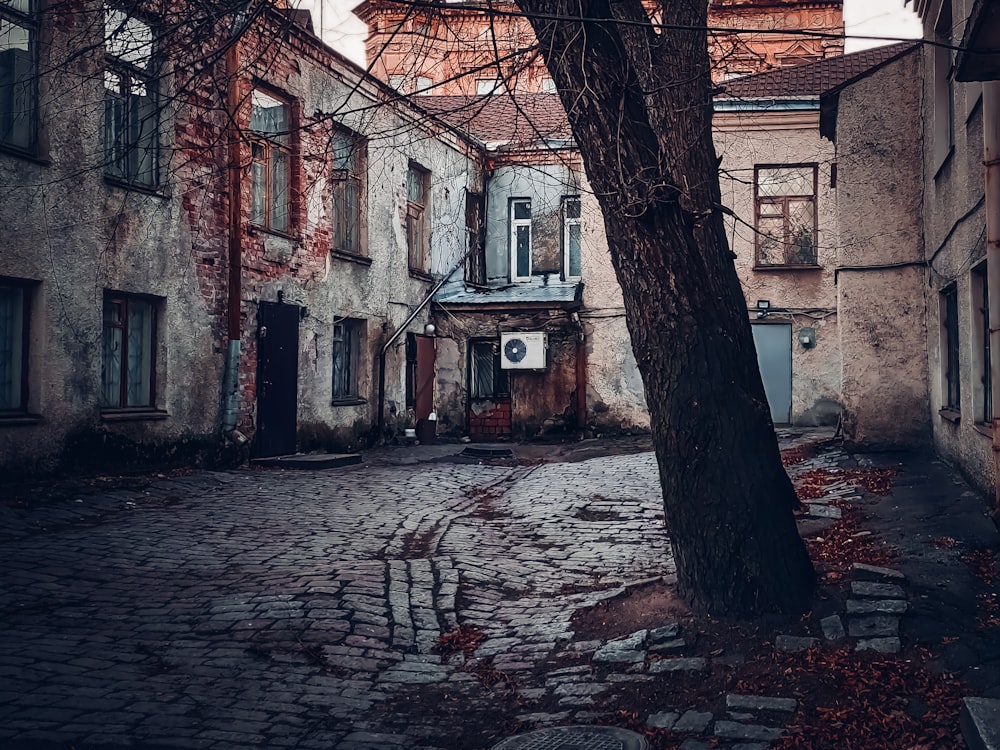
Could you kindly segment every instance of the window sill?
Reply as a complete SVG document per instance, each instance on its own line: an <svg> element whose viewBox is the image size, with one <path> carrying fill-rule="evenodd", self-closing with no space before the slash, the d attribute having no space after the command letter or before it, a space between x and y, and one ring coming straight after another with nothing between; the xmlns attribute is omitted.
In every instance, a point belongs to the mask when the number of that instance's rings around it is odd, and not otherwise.
<svg viewBox="0 0 1000 750"><path fill-rule="evenodd" d="M754 264L753 271L775 271L779 272L788 271L822 271L822 266L815 264L800 264L796 265L788 264L782 264L766 265Z"/></svg>
<svg viewBox="0 0 1000 750"><path fill-rule="evenodd" d="M961 417L960 411L948 408L943 408L939 410L939 416L946 421L956 424L960 423Z"/></svg>
<svg viewBox="0 0 1000 750"><path fill-rule="evenodd" d="M411 268L408 269L410 277L429 282L434 280L430 273L420 269Z"/></svg>
<svg viewBox="0 0 1000 750"><path fill-rule="evenodd" d="M933 181L937 181L951 160L955 150L954 144L949 146L949 147L947 152L941 158L934 171Z"/></svg>
<svg viewBox="0 0 1000 750"><path fill-rule="evenodd" d="M356 263L360 265L369 266L373 263L370 257L346 251L334 249L331 249L331 256L340 260Z"/></svg>
<svg viewBox="0 0 1000 750"><path fill-rule="evenodd" d="M993 433L992 426L988 423L975 423L973 427L975 431L983 435L992 439Z"/></svg>
<svg viewBox="0 0 1000 750"><path fill-rule="evenodd" d="M169 415L166 411L149 408L139 408L135 409L106 409L101 411L101 422L155 421L168 419Z"/></svg>
<svg viewBox="0 0 1000 750"><path fill-rule="evenodd" d="M0 427L28 426L38 424L42 421L41 415L31 414L22 412L20 413L14 413L0 414Z"/></svg>
<svg viewBox="0 0 1000 750"><path fill-rule="evenodd" d="M248 234L252 236L257 234L278 237L293 242L297 241L296 235L268 228L260 225L250 224L248 230Z"/></svg>
<svg viewBox="0 0 1000 750"><path fill-rule="evenodd" d="M343 398L336 398L332 400L332 406L338 407L339 406L355 406L367 404L367 400L360 397L347 397Z"/></svg>
<svg viewBox="0 0 1000 750"><path fill-rule="evenodd" d="M17 147L0 143L0 153L1 153L27 161L29 161L45 167L51 166L51 159L41 156L30 150L23 150Z"/></svg>
<svg viewBox="0 0 1000 750"><path fill-rule="evenodd" d="M170 196L165 192L161 190L157 187L147 186L129 182L109 175L104 175L104 182L110 186L167 200Z"/></svg>

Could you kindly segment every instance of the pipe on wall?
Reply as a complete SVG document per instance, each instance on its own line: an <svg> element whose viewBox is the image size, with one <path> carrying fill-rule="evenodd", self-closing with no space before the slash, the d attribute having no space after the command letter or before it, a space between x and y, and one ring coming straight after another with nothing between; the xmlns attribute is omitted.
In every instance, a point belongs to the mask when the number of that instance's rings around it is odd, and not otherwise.
<svg viewBox="0 0 1000 750"><path fill-rule="evenodd" d="M1000 523L1000 82L988 81L983 83L983 110L986 227L987 235L987 293L989 301L989 329L992 408L992 446L994 461L994 496L995 508L992 515L995 522Z"/></svg>
<svg viewBox="0 0 1000 750"><path fill-rule="evenodd" d="M235 433L239 403L239 375L241 344L242 263L241 144L237 118L240 102L239 55L239 38L232 40L226 55L226 64L228 80L226 97L227 121L228 231L227 344L223 384L223 412L221 429L224 435L232 437Z"/></svg>

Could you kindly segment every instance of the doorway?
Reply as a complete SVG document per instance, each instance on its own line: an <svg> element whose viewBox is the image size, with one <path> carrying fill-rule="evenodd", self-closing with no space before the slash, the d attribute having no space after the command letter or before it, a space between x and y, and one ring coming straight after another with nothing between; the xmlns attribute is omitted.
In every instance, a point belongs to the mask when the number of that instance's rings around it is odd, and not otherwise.
<svg viewBox="0 0 1000 750"><path fill-rule="evenodd" d="M773 423L777 425L791 423L792 380L791 341L791 324L765 324L752 324L753 336L757 353L758 363Z"/></svg>
<svg viewBox="0 0 1000 750"><path fill-rule="evenodd" d="M256 456L264 457L293 454L296 448L297 410L298 333L301 307L292 304L260 302L258 312L258 360Z"/></svg>

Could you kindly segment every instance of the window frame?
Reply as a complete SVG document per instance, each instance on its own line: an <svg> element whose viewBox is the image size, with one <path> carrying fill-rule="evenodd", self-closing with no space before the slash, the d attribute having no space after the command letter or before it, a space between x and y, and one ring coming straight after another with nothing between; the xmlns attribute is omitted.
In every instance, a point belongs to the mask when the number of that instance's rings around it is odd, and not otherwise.
<svg viewBox="0 0 1000 750"><path fill-rule="evenodd" d="M971 281L973 326L973 339L978 360L978 383L974 383L976 422L983 425L992 426L992 397L992 371L990 329L990 306L987 264L985 261L972 269L970 276Z"/></svg>
<svg viewBox="0 0 1000 750"><path fill-rule="evenodd" d="M939 43L932 50L932 97L933 114L932 133L933 139L931 149L933 161L932 172L936 179L954 151L954 138L955 134L954 119L955 110L954 101L954 80L951 74L955 52L951 49L953 34L952 21L953 17L952 0L943 0L933 30L935 41Z"/></svg>
<svg viewBox="0 0 1000 750"><path fill-rule="evenodd" d="M525 282L530 281L532 275L533 259L532 202L530 198L510 198L508 218L509 226L509 274L511 282ZM527 255L527 274L520 274L518 266L518 230L522 228L527 228L528 232ZM528 208L528 218L516 218L516 206L526 204Z"/></svg>
<svg viewBox="0 0 1000 750"><path fill-rule="evenodd" d="M429 238L429 228L427 220L430 201L430 171L418 163L411 160L408 165L406 190L407 198L405 221L405 233L407 245L408 270L422 275L427 273ZM413 184L420 184L420 195L415 197L410 189ZM419 176L417 181L411 179L414 174ZM422 202L415 199L418 196Z"/></svg>
<svg viewBox="0 0 1000 750"><path fill-rule="evenodd" d="M40 64L39 60L40 50L39 36L41 32L40 9L41 0L25 0L28 6L27 12L17 9L7 2L0 0L0 21L25 30L28 38L28 55L30 70L30 79L26 83L29 102L28 109L21 113L27 117L28 142L22 145L5 138L4 128L0 127L0 149L24 156L37 157L40 142L39 133L40 126L39 107L40 103L39 82ZM12 105L9 115L11 122L10 133L14 131L15 112ZM17 86L12 80L11 89L12 104L17 95Z"/></svg>
<svg viewBox="0 0 1000 750"><path fill-rule="evenodd" d="M754 206L754 237L755 255L754 270L795 269L819 269L818 235L818 163L755 164L753 192ZM791 227L790 220L790 206L792 201L808 200L812 202L812 235L813 263L791 262L787 260L794 246L789 240ZM810 195L788 195L760 196L760 174L763 170L808 169L812 171L812 191ZM783 263L763 263L761 257L761 238L767 234L761 228L761 209L763 205L780 205L783 224L783 238L778 238L783 248Z"/></svg>
<svg viewBox="0 0 1000 750"><path fill-rule="evenodd" d="M294 160L295 153L292 135L295 130L294 113L291 99L268 87L256 84L250 93L250 118L247 129L250 151L250 222L255 228L270 233L288 237L295 233L295 216L293 196ZM253 128L254 99L257 94L278 103L285 108L286 132L264 132ZM272 166L276 154L283 155L285 166L285 227L274 226L276 204L274 194L274 174ZM263 221L259 220L256 192L258 163L263 165L264 187L262 215ZM256 152L259 148L263 154L263 158L259 159Z"/></svg>
<svg viewBox="0 0 1000 750"><path fill-rule="evenodd" d="M469 339L468 350L468 384L470 401L497 400L505 399L510 397L510 384L509 373L501 367L500 346L499 339L489 338ZM487 395L481 394L477 389L477 376L476 353L477 349L484 349L487 345L490 349L492 359L491 392Z"/></svg>
<svg viewBox="0 0 1000 750"><path fill-rule="evenodd" d="M346 167L338 167L336 155L336 141L334 140L334 156L331 166L331 249L334 253L361 258L367 258L367 237L365 217L367 201L367 184L368 142L365 137L351 130L339 126L334 128L332 138L343 137L352 144L352 163ZM348 235L347 226L352 212L356 235L353 248L346 239ZM357 198L352 210L348 210L347 191L353 186ZM338 210L338 205L346 206L344 211Z"/></svg>
<svg viewBox="0 0 1000 750"><path fill-rule="evenodd" d="M567 195L562 197L562 205L561 205L563 221L562 243L563 247L563 280L578 280L582 278L582 203L580 195ZM575 226L576 231L577 255L577 273L572 273L573 264L572 249L572 234ZM575 213L569 209L574 203L576 207L575 216L570 215Z"/></svg>
<svg viewBox="0 0 1000 750"><path fill-rule="evenodd" d="M102 412L146 412L155 410L158 396L156 371L157 367L158 331L161 299L153 296L112 291L106 291L103 297L102 308L101 384L100 395L100 408ZM130 383L129 376L129 350L129 303L140 303L148 305L150 318L149 323L149 338L144 342L149 351L148 360L145 364L145 374L148 380L148 394L147 403L135 404L128 404ZM105 398L107 389L106 373L108 365L106 353L107 306L110 304L123 304L122 322L112 327L122 330L121 339L122 345L118 375L119 381L117 403L108 403Z"/></svg>
<svg viewBox="0 0 1000 750"><path fill-rule="evenodd" d="M466 242L465 280L468 284L479 287L487 286L485 243L485 196L480 193L476 193L466 190L465 224Z"/></svg>
<svg viewBox="0 0 1000 750"><path fill-rule="evenodd" d="M29 371L31 350L30 343L32 301L35 282L13 278L0 276L0 290L5 289L16 290L21 295L18 301L20 320L12 331L11 350L14 357L18 357L20 361L12 362L12 376L16 369L17 384L12 390L16 391L16 405L5 407L0 403L0 418L23 416L28 413L30 392L29 387ZM0 340L0 352L4 351L4 342Z"/></svg>
<svg viewBox="0 0 1000 750"><path fill-rule="evenodd" d="M109 1L102 4L105 30L103 140L105 178L119 184L152 190L160 185L160 105L156 43L157 31L153 21L144 15L133 13ZM149 48L148 63L145 68L109 50L112 39L109 15L113 12L123 15L122 24L134 21L146 26L149 32ZM129 91L137 86L145 87L152 114L139 116L138 122L134 121L136 105L142 99ZM120 101L125 125L112 134L111 107L113 101ZM111 96L110 76L119 78L119 86L115 96ZM150 131L144 134L143 129L148 121ZM148 159L148 167L143 168L142 163Z"/></svg>
<svg viewBox="0 0 1000 750"><path fill-rule="evenodd" d="M336 406L367 403L361 395L361 385L360 380L362 345L366 320L353 318L342 318L335 321L331 332L331 365L332 371L331 384L332 404ZM341 357L346 359L346 373L341 377L342 383L338 384L338 370L337 365L338 351L342 352Z"/></svg>
<svg viewBox="0 0 1000 750"><path fill-rule="evenodd" d="M959 413L961 410L961 372L958 301L957 283L953 283L940 291L941 364L942 368L942 410Z"/></svg>

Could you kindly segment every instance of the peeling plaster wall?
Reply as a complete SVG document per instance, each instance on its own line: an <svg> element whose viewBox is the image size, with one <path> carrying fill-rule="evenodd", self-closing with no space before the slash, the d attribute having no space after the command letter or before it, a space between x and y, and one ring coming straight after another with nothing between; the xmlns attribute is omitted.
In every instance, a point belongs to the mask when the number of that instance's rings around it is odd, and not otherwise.
<svg viewBox="0 0 1000 750"><path fill-rule="evenodd" d="M926 275L922 267L924 244L921 229L923 166L921 159L921 90L912 83L920 77L921 56L918 50L844 89L839 95L836 141L839 168L838 203L841 240L837 291L839 299L843 356L844 439L863 448L919 447L929 445ZM892 106L887 106L886 91L894 91Z"/></svg>
<svg viewBox="0 0 1000 750"><path fill-rule="evenodd" d="M841 350L834 278L838 241L835 195L832 182L833 145L819 135L818 107L802 111L767 111L736 113L716 113L714 120L716 150L722 159L720 179L723 203L739 217L726 216L727 233L747 302L749 320L757 323L756 300L768 300L772 309L765 322L790 323L792 340L792 423L798 425L836 424L841 400ZM792 164L816 164L818 168L817 187L817 269L756 268L754 219L754 165L788 165ZM797 334L804 328L816 329L816 345L808 349L797 342Z"/></svg>
<svg viewBox="0 0 1000 750"><path fill-rule="evenodd" d="M927 262L927 341L929 388L929 415L935 447L939 454L959 467L982 491L992 493L997 478L992 449L992 433L983 413L983 356L978 334L979 311L973 295L974 274L985 258L985 211L981 202L984 196L982 97L982 84L951 82L951 144L936 141L935 121L940 115L935 106L935 54L925 49L918 73L923 82L922 105L924 144L923 184L924 252ZM960 403L957 411L945 410L945 338L940 292L952 285L957 289ZM931 37L940 2L925 7L925 34ZM955 12L952 39L963 38L965 15ZM943 160L935 158L936 151L947 154Z"/></svg>

